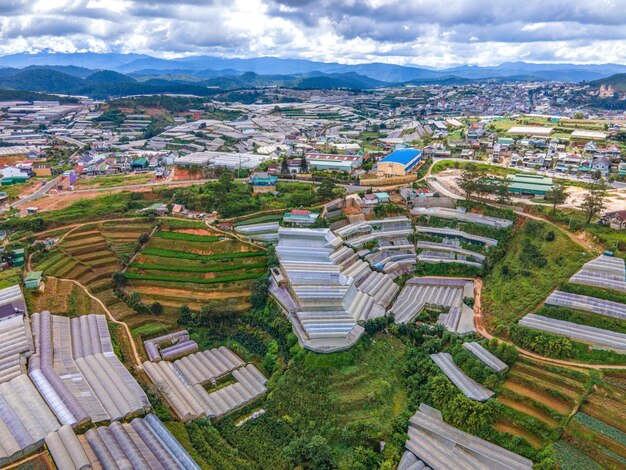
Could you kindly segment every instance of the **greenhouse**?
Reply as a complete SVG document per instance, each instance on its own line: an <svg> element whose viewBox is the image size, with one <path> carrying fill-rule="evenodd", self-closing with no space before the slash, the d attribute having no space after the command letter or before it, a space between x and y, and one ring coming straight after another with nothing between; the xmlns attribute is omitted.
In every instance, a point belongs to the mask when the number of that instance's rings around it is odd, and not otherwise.
<svg viewBox="0 0 626 470"><path fill-rule="evenodd" d="M267 391L265 384L267 380L252 363L247 365L228 348L222 347L190 355L173 363L164 360L157 363L148 361L144 363L144 370L179 418L184 421L195 419L202 416L213 418L221 417L257 399ZM215 385L217 379L227 376L230 373L235 382L213 391L205 389L205 385Z"/></svg>
<svg viewBox="0 0 626 470"><path fill-rule="evenodd" d="M473 283L460 279L430 278L413 278L408 280L390 310L394 313L396 323L405 323L409 322L427 305L445 309L454 308L461 309L463 304L463 298L469 296L473 296Z"/></svg>
<svg viewBox="0 0 626 470"><path fill-rule="evenodd" d="M36 352L29 361L29 375L61 423L73 425L84 423L88 421L96 422L117 420L151 408L147 397L137 382L115 355L113 351L106 318L102 315L85 315L71 319L44 312L32 314L33 334L35 340Z"/></svg>
<svg viewBox="0 0 626 470"><path fill-rule="evenodd" d="M489 351L483 347L480 343L476 342L466 342L462 344L462 346L476 356L479 360L492 369L497 372L502 372L508 369L507 364L502 361Z"/></svg>
<svg viewBox="0 0 626 470"><path fill-rule="evenodd" d="M496 228L507 228L511 226L513 222L511 220L500 218L487 216L475 213L467 212L458 208L456 209L452 209L441 207L432 207L428 208L424 207L416 207L411 210L412 215L427 216L432 216L443 219L449 219L489 226Z"/></svg>
<svg viewBox="0 0 626 470"><path fill-rule="evenodd" d="M58 430L47 435L45 439L46 446L59 470L85 470L91 468L116 469L167 470L199 470L200 468L181 445L154 414L150 414L143 418L135 418L129 423L114 423L110 425L88 430L84 435L76 435L70 426L63 426Z"/></svg>
<svg viewBox="0 0 626 470"><path fill-rule="evenodd" d="M447 238L460 239L470 243L475 243L487 246L496 246L499 242L495 239L471 234L460 230L448 228L427 227L423 226L416 226L415 228L416 232L439 237Z"/></svg>
<svg viewBox="0 0 626 470"><path fill-rule="evenodd" d="M0 384L0 466L4 466L17 461L40 448L47 434L58 429L60 425L26 374L22 374L7 382Z"/></svg>
<svg viewBox="0 0 626 470"><path fill-rule="evenodd" d="M409 421L408 436L405 447L406 451L401 460L398 470L411 470L425 468L436 470L462 469L469 470L532 470L532 461L480 438L464 432L444 422L441 413L437 410L421 403L419 409Z"/></svg>
<svg viewBox="0 0 626 470"><path fill-rule="evenodd" d="M431 354L430 356L433 361L459 390L468 398L472 400L483 402L494 396L494 392L482 386L466 375L463 372L455 363L451 355L448 353L443 353Z"/></svg>
<svg viewBox="0 0 626 470"><path fill-rule="evenodd" d="M533 314L528 314L519 321L520 326L565 336L571 339L594 345L622 353L626 353L626 334L618 333L602 329L550 318Z"/></svg>
<svg viewBox="0 0 626 470"><path fill-rule="evenodd" d="M12 380L12 379L25 372L25 368L26 358L32 354L34 347L32 343L32 338L28 318L22 315L17 315L0 321L0 383Z"/></svg>
<svg viewBox="0 0 626 470"><path fill-rule="evenodd" d="M289 316L302 347L320 352L331 352L349 348L357 341L364 331L356 322L383 315L386 308L398 289L391 277L371 270L368 264L360 259L353 249L342 245L342 240L327 229L293 229L281 228L279 232L279 242L276 250L281 266L280 278L288 283L288 288L276 288L271 291L277 293L277 301L293 314ZM292 297L291 301L284 299L287 295Z"/></svg>
<svg viewBox="0 0 626 470"><path fill-rule="evenodd" d="M604 255L602 255L585 264L580 271L570 278L571 283L580 284L617 290L622 292L626 292L626 282L625 278L626 274L625 260Z"/></svg>
<svg viewBox="0 0 626 470"><path fill-rule="evenodd" d="M583 295L574 294L557 290L548 297L545 302L548 305L566 307L621 319L626 319L626 304L596 298Z"/></svg>

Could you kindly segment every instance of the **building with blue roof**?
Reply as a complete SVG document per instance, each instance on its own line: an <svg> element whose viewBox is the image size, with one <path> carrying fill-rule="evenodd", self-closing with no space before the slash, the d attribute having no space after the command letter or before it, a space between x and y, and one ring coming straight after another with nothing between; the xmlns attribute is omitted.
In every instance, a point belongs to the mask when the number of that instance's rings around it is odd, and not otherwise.
<svg viewBox="0 0 626 470"><path fill-rule="evenodd" d="M423 157L422 150L407 148L396 150L389 155L378 162L377 167L377 177L386 177L405 176L415 169L416 165L422 161Z"/></svg>

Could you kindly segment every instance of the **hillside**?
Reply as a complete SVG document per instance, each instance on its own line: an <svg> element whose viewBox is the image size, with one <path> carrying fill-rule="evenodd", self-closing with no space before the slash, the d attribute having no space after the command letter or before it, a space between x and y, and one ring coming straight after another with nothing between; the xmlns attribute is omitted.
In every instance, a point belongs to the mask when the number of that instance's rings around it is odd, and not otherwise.
<svg viewBox="0 0 626 470"><path fill-rule="evenodd" d="M616 91L621 92L626 92L626 73L622 73L618 74L612 75L611 76L597 80L592 81L587 84L595 88L599 88L603 85L607 87L610 86Z"/></svg>

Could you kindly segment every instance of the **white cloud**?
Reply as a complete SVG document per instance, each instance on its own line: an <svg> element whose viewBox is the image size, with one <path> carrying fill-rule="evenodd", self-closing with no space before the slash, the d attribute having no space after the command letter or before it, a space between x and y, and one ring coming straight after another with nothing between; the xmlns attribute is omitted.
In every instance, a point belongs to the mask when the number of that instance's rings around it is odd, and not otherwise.
<svg viewBox="0 0 626 470"><path fill-rule="evenodd" d="M626 62L626 0L527 0L523 3L494 0L411 0L401 2L389 0L148 0L0 0L0 54L6 54L47 49L62 52L91 50L98 51L144 53L167 58L196 54L244 57L272 56L352 63L374 61L442 67L461 64L490 65L512 60L574 62L579 63Z"/></svg>

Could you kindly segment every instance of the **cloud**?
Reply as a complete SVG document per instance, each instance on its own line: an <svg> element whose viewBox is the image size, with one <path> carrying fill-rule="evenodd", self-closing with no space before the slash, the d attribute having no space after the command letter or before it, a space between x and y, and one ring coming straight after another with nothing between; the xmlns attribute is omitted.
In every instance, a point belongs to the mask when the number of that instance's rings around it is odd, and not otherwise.
<svg viewBox="0 0 626 470"><path fill-rule="evenodd" d="M163 57L170 57L200 54L241 57L272 56L352 63L373 61L439 67L463 64L492 65L505 61L626 62L626 0L526 0L522 2L506 2L499 0L409 0L402 2L391 0L178 0L174 2L170 0L0 0L0 55L45 49L66 52L76 50L143 53Z"/></svg>

